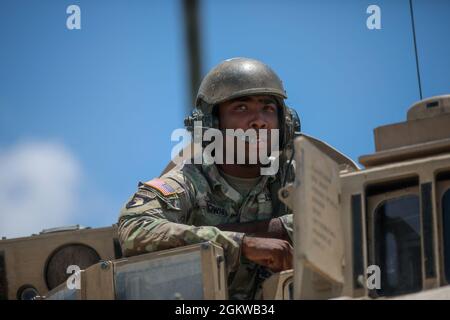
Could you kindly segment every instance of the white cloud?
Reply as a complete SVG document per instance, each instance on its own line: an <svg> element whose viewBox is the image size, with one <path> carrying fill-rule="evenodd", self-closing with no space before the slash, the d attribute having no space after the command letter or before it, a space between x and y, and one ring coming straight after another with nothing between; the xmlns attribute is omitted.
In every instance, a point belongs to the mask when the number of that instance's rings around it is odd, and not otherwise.
<svg viewBox="0 0 450 320"><path fill-rule="evenodd" d="M76 212L80 184L82 176L81 166L69 150L60 143L46 142L24 142L5 150L0 150L0 236L14 237L31 235L40 231L45 228L62 226L70 224Z"/></svg>

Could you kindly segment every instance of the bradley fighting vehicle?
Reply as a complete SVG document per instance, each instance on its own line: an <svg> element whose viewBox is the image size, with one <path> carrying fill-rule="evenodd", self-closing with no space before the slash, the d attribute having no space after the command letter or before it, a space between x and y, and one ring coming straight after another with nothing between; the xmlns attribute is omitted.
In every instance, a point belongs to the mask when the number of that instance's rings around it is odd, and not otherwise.
<svg viewBox="0 0 450 320"><path fill-rule="evenodd" d="M294 210L294 269L274 274L263 283L263 299L450 299L450 169L450 95L426 99L415 104L408 110L406 122L382 126L374 129L376 153L359 157L359 161L365 168L361 169L350 159L327 144L307 135L302 135L295 140L296 177L294 182L279 191L280 199ZM115 226L109 228L95 229L70 228L51 230L26 238L0 240L0 299L31 299L37 297L51 299L227 299L227 285L222 248L213 243L206 243L146 254L122 259Z"/></svg>

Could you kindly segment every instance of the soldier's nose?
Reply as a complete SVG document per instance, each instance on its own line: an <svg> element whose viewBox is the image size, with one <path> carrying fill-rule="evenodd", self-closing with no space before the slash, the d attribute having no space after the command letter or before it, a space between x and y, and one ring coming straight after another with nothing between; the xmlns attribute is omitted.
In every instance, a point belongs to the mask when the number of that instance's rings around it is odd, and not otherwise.
<svg viewBox="0 0 450 320"><path fill-rule="evenodd" d="M259 129L266 129L267 127L267 122L263 119L260 117L256 117L250 122L249 127L256 130Z"/></svg>

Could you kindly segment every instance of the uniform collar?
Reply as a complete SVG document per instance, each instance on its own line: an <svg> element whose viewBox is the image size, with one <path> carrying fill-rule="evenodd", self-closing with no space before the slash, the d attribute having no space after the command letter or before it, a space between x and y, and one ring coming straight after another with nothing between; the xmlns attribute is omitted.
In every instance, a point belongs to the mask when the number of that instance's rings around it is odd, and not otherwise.
<svg viewBox="0 0 450 320"><path fill-rule="evenodd" d="M220 173L219 170L215 164L211 164L203 163L202 168L206 176L211 187L215 190L220 189L223 194L235 202L239 203L243 200L243 196L230 185L226 180ZM276 176L262 176L261 180L260 180L252 191L250 191L249 196L257 195L263 191L267 184L273 182L276 178Z"/></svg>

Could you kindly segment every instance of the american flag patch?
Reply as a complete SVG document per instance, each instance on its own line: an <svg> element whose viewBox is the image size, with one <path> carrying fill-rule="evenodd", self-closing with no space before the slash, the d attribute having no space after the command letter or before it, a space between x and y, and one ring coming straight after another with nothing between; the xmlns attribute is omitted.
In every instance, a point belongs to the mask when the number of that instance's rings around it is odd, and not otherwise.
<svg viewBox="0 0 450 320"><path fill-rule="evenodd" d="M160 179L154 179L147 182L145 182L145 185L149 186L161 192L164 196L168 196L176 193L174 188L173 188L168 184L164 181Z"/></svg>

